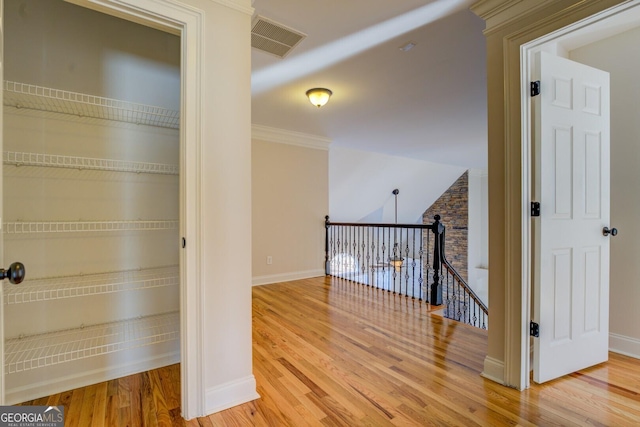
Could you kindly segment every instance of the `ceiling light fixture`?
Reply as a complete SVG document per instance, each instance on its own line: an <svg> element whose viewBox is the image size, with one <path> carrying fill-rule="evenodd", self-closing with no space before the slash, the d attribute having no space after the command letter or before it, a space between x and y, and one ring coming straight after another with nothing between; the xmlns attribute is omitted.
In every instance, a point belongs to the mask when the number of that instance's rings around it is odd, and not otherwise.
<svg viewBox="0 0 640 427"><path fill-rule="evenodd" d="M393 257L389 257L389 262L394 268L396 272L399 272L403 264L404 259L402 258L401 251L398 246L396 239L397 235L396 236L397 228L398 227L394 228L394 236ZM397 225L397 200L399 192L398 188L391 191L395 198L395 224ZM400 237L402 238L402 234Z"/></svg>
<svg viewBox="0 0 640 427"><path fill-rule="evenodd" d="M305 93L311 103L319 108L325 105L329 100L332 94L331 90L324 88L314 88L309 90Z"/></svg>

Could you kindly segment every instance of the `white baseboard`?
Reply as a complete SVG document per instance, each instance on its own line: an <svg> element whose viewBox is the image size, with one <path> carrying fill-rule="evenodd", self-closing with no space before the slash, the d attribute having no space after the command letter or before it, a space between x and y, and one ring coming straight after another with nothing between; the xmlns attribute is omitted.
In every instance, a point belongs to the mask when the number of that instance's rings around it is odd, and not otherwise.
<svg viewBox="0 0 640 427"><path fill-rule="evenodd" d="M483 372L480 374L485 378L503 385L505 384L504 377L504 362L490 357L486 355L484 362L484 367Z"/></svg>
<svg viewBox="0 0 640 427"><path fill-rule="evenodd" d="M208 389L205 396L205 410L206 414L211 414L217 412L260 398L260 396L256 391L256 383L254 375L252 375Z"/></svg>
<svg viewBox="0 0 640 427"><path fill-rule="evenodd" d="M270 275L256 276L252 278L252 285L255 286L297 280L315 277L325 276L325 271L322 269L318 269L316 270L311 270L278 274Z"/></svg>
<svg viewBox="0 0 640 427"><path fill-rule="evenodd" d="M67 370L73 373L61 377L57 377L37 382L31 382L27 385L6 390L5 397L5 404L14 404L90 385L166 366L180 362L180 352L171 352L128 363L124 363L97 369L85 371L74 371L74 362L67 362L69 365Z"/></svg>
<svg viewBox="0 0 640 427"><path fill-rule="evenodd" d="M609 333L609 351L640 359L640 339L625 336L613 333Z"/></svg>

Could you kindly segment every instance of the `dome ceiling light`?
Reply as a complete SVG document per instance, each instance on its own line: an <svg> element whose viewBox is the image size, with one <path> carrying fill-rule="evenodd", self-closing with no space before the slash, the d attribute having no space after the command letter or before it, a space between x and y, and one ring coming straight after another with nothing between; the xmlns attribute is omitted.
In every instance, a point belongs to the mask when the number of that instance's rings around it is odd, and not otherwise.
<svg viewBox="0 0 640 427"><path fill-rule="evenodd" d="M329 100L332 94L331 90L324 88L314 88L309 90L305 93L311 103L319 108L325 105Z"/></svg>

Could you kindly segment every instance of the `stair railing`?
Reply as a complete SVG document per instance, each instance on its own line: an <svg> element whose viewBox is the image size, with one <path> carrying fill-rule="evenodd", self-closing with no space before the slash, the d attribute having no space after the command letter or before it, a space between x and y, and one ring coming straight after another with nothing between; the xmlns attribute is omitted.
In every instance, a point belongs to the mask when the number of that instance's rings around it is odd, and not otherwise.
<svg viewBox="0 0 640 427"><path fill-rule="evenodd" d="M435 215L433 224L395 224L330 222L329 216L325 216L325 274L334 276L427 302L434 306L445 305L443 316L486 329L488 311L486 307L451 264L447 260L444 254L445 227L440 221L440 215Z"/></svg>
<svg viewBox="0 0 640 427"><path fill-rule="evenodd" d="M440 247L442 251L442 266L445 272L442 277L443 285L443 297L445 306L444 317L452 319L484 329L487 329L488 313L488 307L470 287L453 266L446 258L445 253L445 230L444 229L440 237L442 240Z"/></svg>

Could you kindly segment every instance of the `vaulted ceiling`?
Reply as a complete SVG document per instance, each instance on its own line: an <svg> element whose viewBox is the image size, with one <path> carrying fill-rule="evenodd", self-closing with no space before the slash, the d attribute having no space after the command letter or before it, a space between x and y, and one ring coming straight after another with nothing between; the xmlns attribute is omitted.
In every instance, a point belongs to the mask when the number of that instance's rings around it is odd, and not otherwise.
<svg viewBox="0 0 640 427"><path fill-rule="evenodd" d="M487 157L485 43L483 34L484 22L467 9L473 0L254 0L256 14L306 34L306 38L283 59L252 48L252 124L324 137L331 140L333 145L473 168L486 168ZM311 105L304 94L311 87L326 87L334 92L328 104L319 109ZM411 41L416 46L407 51L399 49Z"/></svg>

